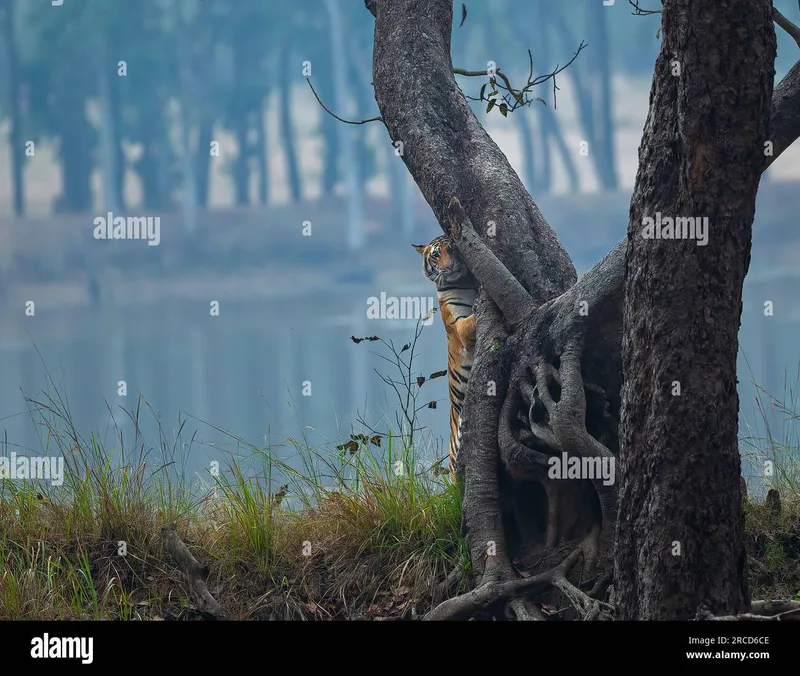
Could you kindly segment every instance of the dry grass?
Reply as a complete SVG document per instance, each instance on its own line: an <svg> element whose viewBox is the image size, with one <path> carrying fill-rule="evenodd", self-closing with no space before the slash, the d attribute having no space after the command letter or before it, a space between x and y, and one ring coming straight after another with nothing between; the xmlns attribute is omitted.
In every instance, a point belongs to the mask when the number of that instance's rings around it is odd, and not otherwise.
<svg viewBox="0 0 800 676"><path fill-rule="evenodd" d="M792 385L785 373L783 396L776 396L768 393L758 386L753 419L747 424L742 437L744 457L756 471L755 478L763 485L757 500L750 500L745 506L746 528L746 541L749 553L756 561L750 580L752 598L800 598L800 431L797 394L800 383L800 366ZM762 500L770 488L780 495L780 510L771 508Z"/></svg>
<svg viewBox="0 0 800 676"><path fill-rule="evenodd" d="M454 568L465 569L465 548L460 533L460 506L457 492L430 469L418 468L413 452L392 435L377 450L358 443L348 449L312 449L291 439L303 472L275 459L268 449L249 447L246 454L232 455L202 487L185 488L173 460L180 440L168 444L162 430L159 453L151 452L137 433L131 444L120 432L114 448L106 449L94 435L84 440L75 428L64 400L47 396L30 402L47 431L46 455L62 455L66 461L63 487L42 480L23 482L0 478L0 617L14 619L167 619L196 617L187 601L184 580L165 555L159 535L161 525L177 521L179 534L198 559L210 566L209 588L234 619L317 619L404 616L425 611L435 599L436 584ZM141 403L131 415L138 431Z"/></svg>
<svg viewBox="0 0 800 676"><path fill-rule="evenodd" d="M38 480L25 482L0 479L0 619L195 619L182 575L166 558L159 535L161 526L176 521L179 534L200 561L210 566L209 589L234 619L309 619L406 618L423 613L445 593L438 584L453 570L461 572L461 581L446 593L456 594L468 584L469 561L461 532L460 495L433 467L420 466L418 448L391 435L381 440L354 437L341 447L312 449L305 440L290 440L296 462L279 461L269 448L256 448L233 436L242 452L228 454L218 473L199 486L188 487L177 467L176 450L184 445L181 427L172 443L160 429L158 448L150 449L138 431L140 417L150 409L141 401L131 414L135 438L127 439L115 424L114 443L108 447L93 434L84 439L75 428L65 400L44 394L41 400L28 400L47 434L41 454L65 457L64 485ZM774 471L763 479L783 496L781 513L751 501L745 507L747 543L757 569L751 575L752 598L788 598L800 592L800 507L794 398L782 404L770 396L759 426L743 439L760 461L769 460ZM779 431L768 411L781 413Z"/></svg>

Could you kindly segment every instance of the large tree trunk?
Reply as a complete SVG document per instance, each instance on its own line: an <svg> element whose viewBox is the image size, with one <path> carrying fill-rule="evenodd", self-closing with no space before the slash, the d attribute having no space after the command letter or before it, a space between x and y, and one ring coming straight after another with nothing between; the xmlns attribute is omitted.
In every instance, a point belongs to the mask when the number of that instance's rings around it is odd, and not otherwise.
<svg viewBox="0 0 800 676"><path fill-rule="evenodd" d="M691 619L702 602L715 614L738 614L749 607L741 508L736 364L743 284L749 263L753 220L770 114L776 45L770 0L664 0L661 51L656 63L628 234L623 331L623 387L620 444L621 475L616 583L620 619ZM643 222L692 216L706 221L705 241L687 229L682 239L652 239L643 234Z"/></svg>
<svg viewBox="0 0 800 676"><path fill-rule="evenodd" d="M611 557L617 510L615 484L587 471L590 462L607 463L619 454L618 421L621 407L623 299L627 239L623 241L578 281L572 263L505 157L479 124L453 78L450 50L452 0L365 0L375 18L373 81L382 119L393 142L403 141L403 161L435 215L482 286L476 310L478 332L475 359L463 412L463 442L459 472L464 480L464 521L472 563L479 584L473 591L442 603L428 615L429 620L472 615L477 610L503 611L525 619L543 619L542 611L521 596L557 589L581 617L609 617ZM706 145L706 169L694 162L683 174L678 159L698 157L696 145L683 149L677 138L662 134L645 142L642 157L660 153L650 163L670 165L672 174L665 208L693 208L713 215L711 198L728 198L732 212L755 194L758 173L800 135L800 68L794 67L778 88L772 101L774 155L761 160L733 155L737 143L759 150L758 140L764 133L764 112L753 103L756 90L766 98L764 61L759 71L755 63L774 49L762 16L746 27L755 34L746 42L754 54L743 61L757 80L743 88L742 103L725 112L737 120L720 146L713 146L716 122L705 137L702 126L681 130ZM729 305L714 305L713 327L725 325L734 339L739 316L738 289L713 289ZM580 478L550 478L548 468L565 453L586 462ZM723 269L730 284L744 276L744 252L724 252L718 242L710 264L720 266L740 255L737 271ZM719 234L730 247L748 216L738 214L723 223L733 231ZM730 189L723 189L720 168L709 163L732 161L737 162ZM696 83L688 95L699 95L697 75L664 85L682 90L686 83ZM697 460L697 472L718 471L719 459ZM739 494L736 488L718 499L723 510ZM713 43L713 49L727 57L734 46ZM718 190L699 196L697 180ZM704 386L683 375L686 384L706 393ZM707 102L682 102L694 112ZM652 200L639 180L636 194ZM638 232L641 211L631 212ZM726 84L725 98L740 89ZM749 185L747 196L730 194ZM664 556L670 556L671 541L664 543ZM729 29L731 42L739 39L739 32ZM420 84L425 83L426 96L419 97ZM551 300L538 308L536 299Z"/></svg>

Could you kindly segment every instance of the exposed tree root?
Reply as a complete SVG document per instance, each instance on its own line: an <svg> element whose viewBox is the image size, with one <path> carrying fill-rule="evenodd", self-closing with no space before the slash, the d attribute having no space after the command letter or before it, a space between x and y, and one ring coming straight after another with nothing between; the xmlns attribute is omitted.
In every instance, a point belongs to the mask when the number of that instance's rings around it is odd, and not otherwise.
<svg viewBox="0 0 800 676"><path fill-rule="evenodd" d="M513 571L499 563L487 568L484 580L477 588L463 595L447 600L432 610L425 616L424 620L448 620L465 619L477 612L484 611L505 603L506 609L518 620L546 620L542 612L523 596L541 593L550 589L556 589L563 593L573 608L582 619L609 619L613 613L613 607L609 604L594 598L576 587L566 578L584 557L587 550L596 546L594 533L571 552L559 565L534 576L518 579Z"/></svg>
<svg viewBox="0 0 800 676"><path fill-rule="evenodd" d="M581 619L607 619L613 615L613 607L579 588L567 579L578 562L582 561L581 577L588 581L599 572L593 591L598 596L605 593L610 583L608 569L616 515L616 494L612 481L606 486L600 468L614 461L614 454L587 430L586 390L602 405L596 413L604 422L609 418L604 389L584 382L581 363L585 336L590 325L575 309L576 302L566 294L545 305L536 303L480 238L456 198L451 199L448 212L449 234L484 287L485 295L505 321L479 322L478 327L509 327L513 333L502 332L492 342L504 346L519 359L514 363L504 362L502 349L476 358L476 363L486 364L491 372L483 373L480 366L473 370L470 386L483 389L485 382L492 394L481 399L476 408L465 407L463 414L465 435L478 435L474 456L466 464L465 513L472 524L467 533L472 558L485 559L485 569L475 568L482 581L476 589L464 595L444 602L425 617L430 620L463 618L480 611L501 611L518 620L542 620L547 618L525 595L559 592ZM580 542L558 565L523 578L511 563L529 559L532 553L544 554L545 561L558 553L559 545ZM546 501L545 523L529 524L531 507L517 503L531 484L540 486ZM581 460L581 477L551 476L552 461L564 462L564 455ZM511 505L508 513L499 500L487 499L505 471L510 479L509 495L501 496ZM549 340L531 340L529 334L543 335L541 323L559 326ZM518 339L530 346L522 355L510 343ZM481 424L473 431L470 426L488 417L494 424ZM474 504L479 504L480 519L471 518ZM506 534L514 532L514 538L506 543ZM487 494L477 501L478 491ZM492 551L485 553L490 542Z"/></svg>
<svg viewBox="0 0 800 676"><path fill-rule="evenodd" d="M206 583L209 573L208 567L199 563L176 533L176 523L161 528L162 536L165 549L179 569L183 572L189 583L191 597L195 604L197 612L210 619L228 619L227 613L214 598L207 588Z"/></svg>
<svg viewBox="0 0 800 676"><path fill-rule="evenodd" d="M715 616L706 608L702 606L698 610L695 620L700 621L800 621L800 601L786 600L764 600L753 602L749 613L743 613L738 615L720 616Z"/></svg>

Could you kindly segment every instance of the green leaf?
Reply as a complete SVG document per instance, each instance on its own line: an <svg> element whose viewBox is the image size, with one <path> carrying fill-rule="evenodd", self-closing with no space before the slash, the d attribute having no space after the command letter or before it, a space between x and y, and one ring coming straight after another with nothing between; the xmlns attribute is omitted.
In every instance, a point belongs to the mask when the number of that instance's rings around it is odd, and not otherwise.
<svg viewBox="0 0 800 676"><path fill-rule="evenodd" d="M507 117L508 109L506 104L502 103L501 105L500 103L499 109L501 113L504 117Z"/></svg>
<svg viewBox="0 0 800 676"><path fill-rule="evenodd" d="M487 106L486 112L489 113L494 106L495 105L495 101L494 100L490 100L488 105Z"/></svg>
<svg viewBox="0 0 800 676"><path fill-rule="evenodd" d="M484 93L488 83L486 83L481 87L480 94L480 100L484 100Z"/></svg>

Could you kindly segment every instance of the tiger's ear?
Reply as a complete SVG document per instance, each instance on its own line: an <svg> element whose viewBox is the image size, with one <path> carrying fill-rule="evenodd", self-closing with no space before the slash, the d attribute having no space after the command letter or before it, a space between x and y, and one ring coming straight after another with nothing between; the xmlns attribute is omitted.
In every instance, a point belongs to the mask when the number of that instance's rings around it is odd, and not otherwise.
<svg viewBox="0 0 800 676"><path fill-rule="evenodd" d="M425 249L427 245L420 245L412 244L412 246L419 254L423 255Z"/></svg>

